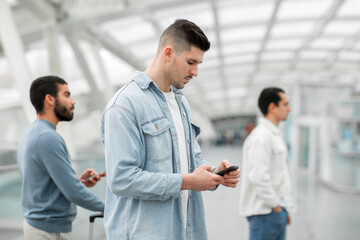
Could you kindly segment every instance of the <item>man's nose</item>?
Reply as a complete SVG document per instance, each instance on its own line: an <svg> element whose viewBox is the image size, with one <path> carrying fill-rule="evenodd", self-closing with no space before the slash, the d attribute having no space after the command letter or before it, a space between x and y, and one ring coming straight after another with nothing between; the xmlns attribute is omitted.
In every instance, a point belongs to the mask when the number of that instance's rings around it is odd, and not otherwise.
<svg viewBox="0 0 360 240"><path fill-rule="evenodd" d="M192 68L190 73L192 74L190 75L197 77L198 73L198 66L197 65Z"/></svg>

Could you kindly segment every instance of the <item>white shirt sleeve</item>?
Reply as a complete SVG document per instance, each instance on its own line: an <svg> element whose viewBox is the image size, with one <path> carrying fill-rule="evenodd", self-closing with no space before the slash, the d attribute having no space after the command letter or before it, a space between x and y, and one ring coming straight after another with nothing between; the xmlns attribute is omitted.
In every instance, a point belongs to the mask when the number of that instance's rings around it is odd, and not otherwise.
<svg viewBox="0 0 360 240"><path fill-rule="evenodd" d="M280 204L280 200L273 188L271 180L271 176L269 172L270 166L270 161L272 152L271 149L270 142L264 139L255 139L248 145L248 159L247 168L249 180L253 185L254 189L259 197L260 197L264 200L265 204L272 208L276 207Z"/></svg>

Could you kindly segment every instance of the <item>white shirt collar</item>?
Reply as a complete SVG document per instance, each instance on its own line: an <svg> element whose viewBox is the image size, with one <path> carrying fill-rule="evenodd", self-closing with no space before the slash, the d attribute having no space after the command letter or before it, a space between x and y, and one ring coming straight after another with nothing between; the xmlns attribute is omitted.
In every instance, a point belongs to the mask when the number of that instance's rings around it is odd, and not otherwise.
<svg viewBox="0 0 360 240"><path fill-rule="evenodd" d="M281 135L281 132L279 128L273 123L269 120L263 117L262 117L260 118L259 119L259 125L263 125L264 126L268 129L274 134Z"/></svg>

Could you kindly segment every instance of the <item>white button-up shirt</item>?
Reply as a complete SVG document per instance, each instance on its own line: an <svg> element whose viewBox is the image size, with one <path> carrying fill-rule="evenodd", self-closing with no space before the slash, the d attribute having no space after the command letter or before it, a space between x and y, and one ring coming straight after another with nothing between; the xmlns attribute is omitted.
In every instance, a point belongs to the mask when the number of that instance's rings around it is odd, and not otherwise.
<svg viewBox="0 0 360 240"><path fill-rule="evenodd" d="M239 211L240 215L249 216L263 214L267 214L271 212L273 208L279 205L291 212L295 211L295 207L293 193L293 186L291 178L291 172L288 163L288 158L287 147L283 139L280 129L270 121L265 118L261 118L257 126L246 139L243 146L242 169L242 177L240 189L240 206Z"/></svg>

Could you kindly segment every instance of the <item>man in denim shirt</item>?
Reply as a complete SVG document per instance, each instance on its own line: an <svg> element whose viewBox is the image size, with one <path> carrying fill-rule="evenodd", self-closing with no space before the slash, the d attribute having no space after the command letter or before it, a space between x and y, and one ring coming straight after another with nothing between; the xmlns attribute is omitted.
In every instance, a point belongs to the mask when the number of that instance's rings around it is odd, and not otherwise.
<svg viewBox="0 0 360 240"><path fill-rule="evenodd" d="M198 66L203 60L204 52L209 49L210 43L201 29L193 23L186 20L177 20L166 29L161 36L156 56L149 67L143 72L136 72L131 81L118 91L105 108L101 126L101 136L105 152L106 166L108 179L104 219L107 239L111 240L132 239L160 240L183 239L191 239L198 240L207 239L203 205L201 191L213 189L220 184L230 187L236 187L240 174L239 169L223 176L213 174L232 165L225 159L218 168L210 166L201 156L200 148L195 137L200 133L200 129L192 123L191 112L187 101L180 91L192 78L197 76Z"/></svg>

